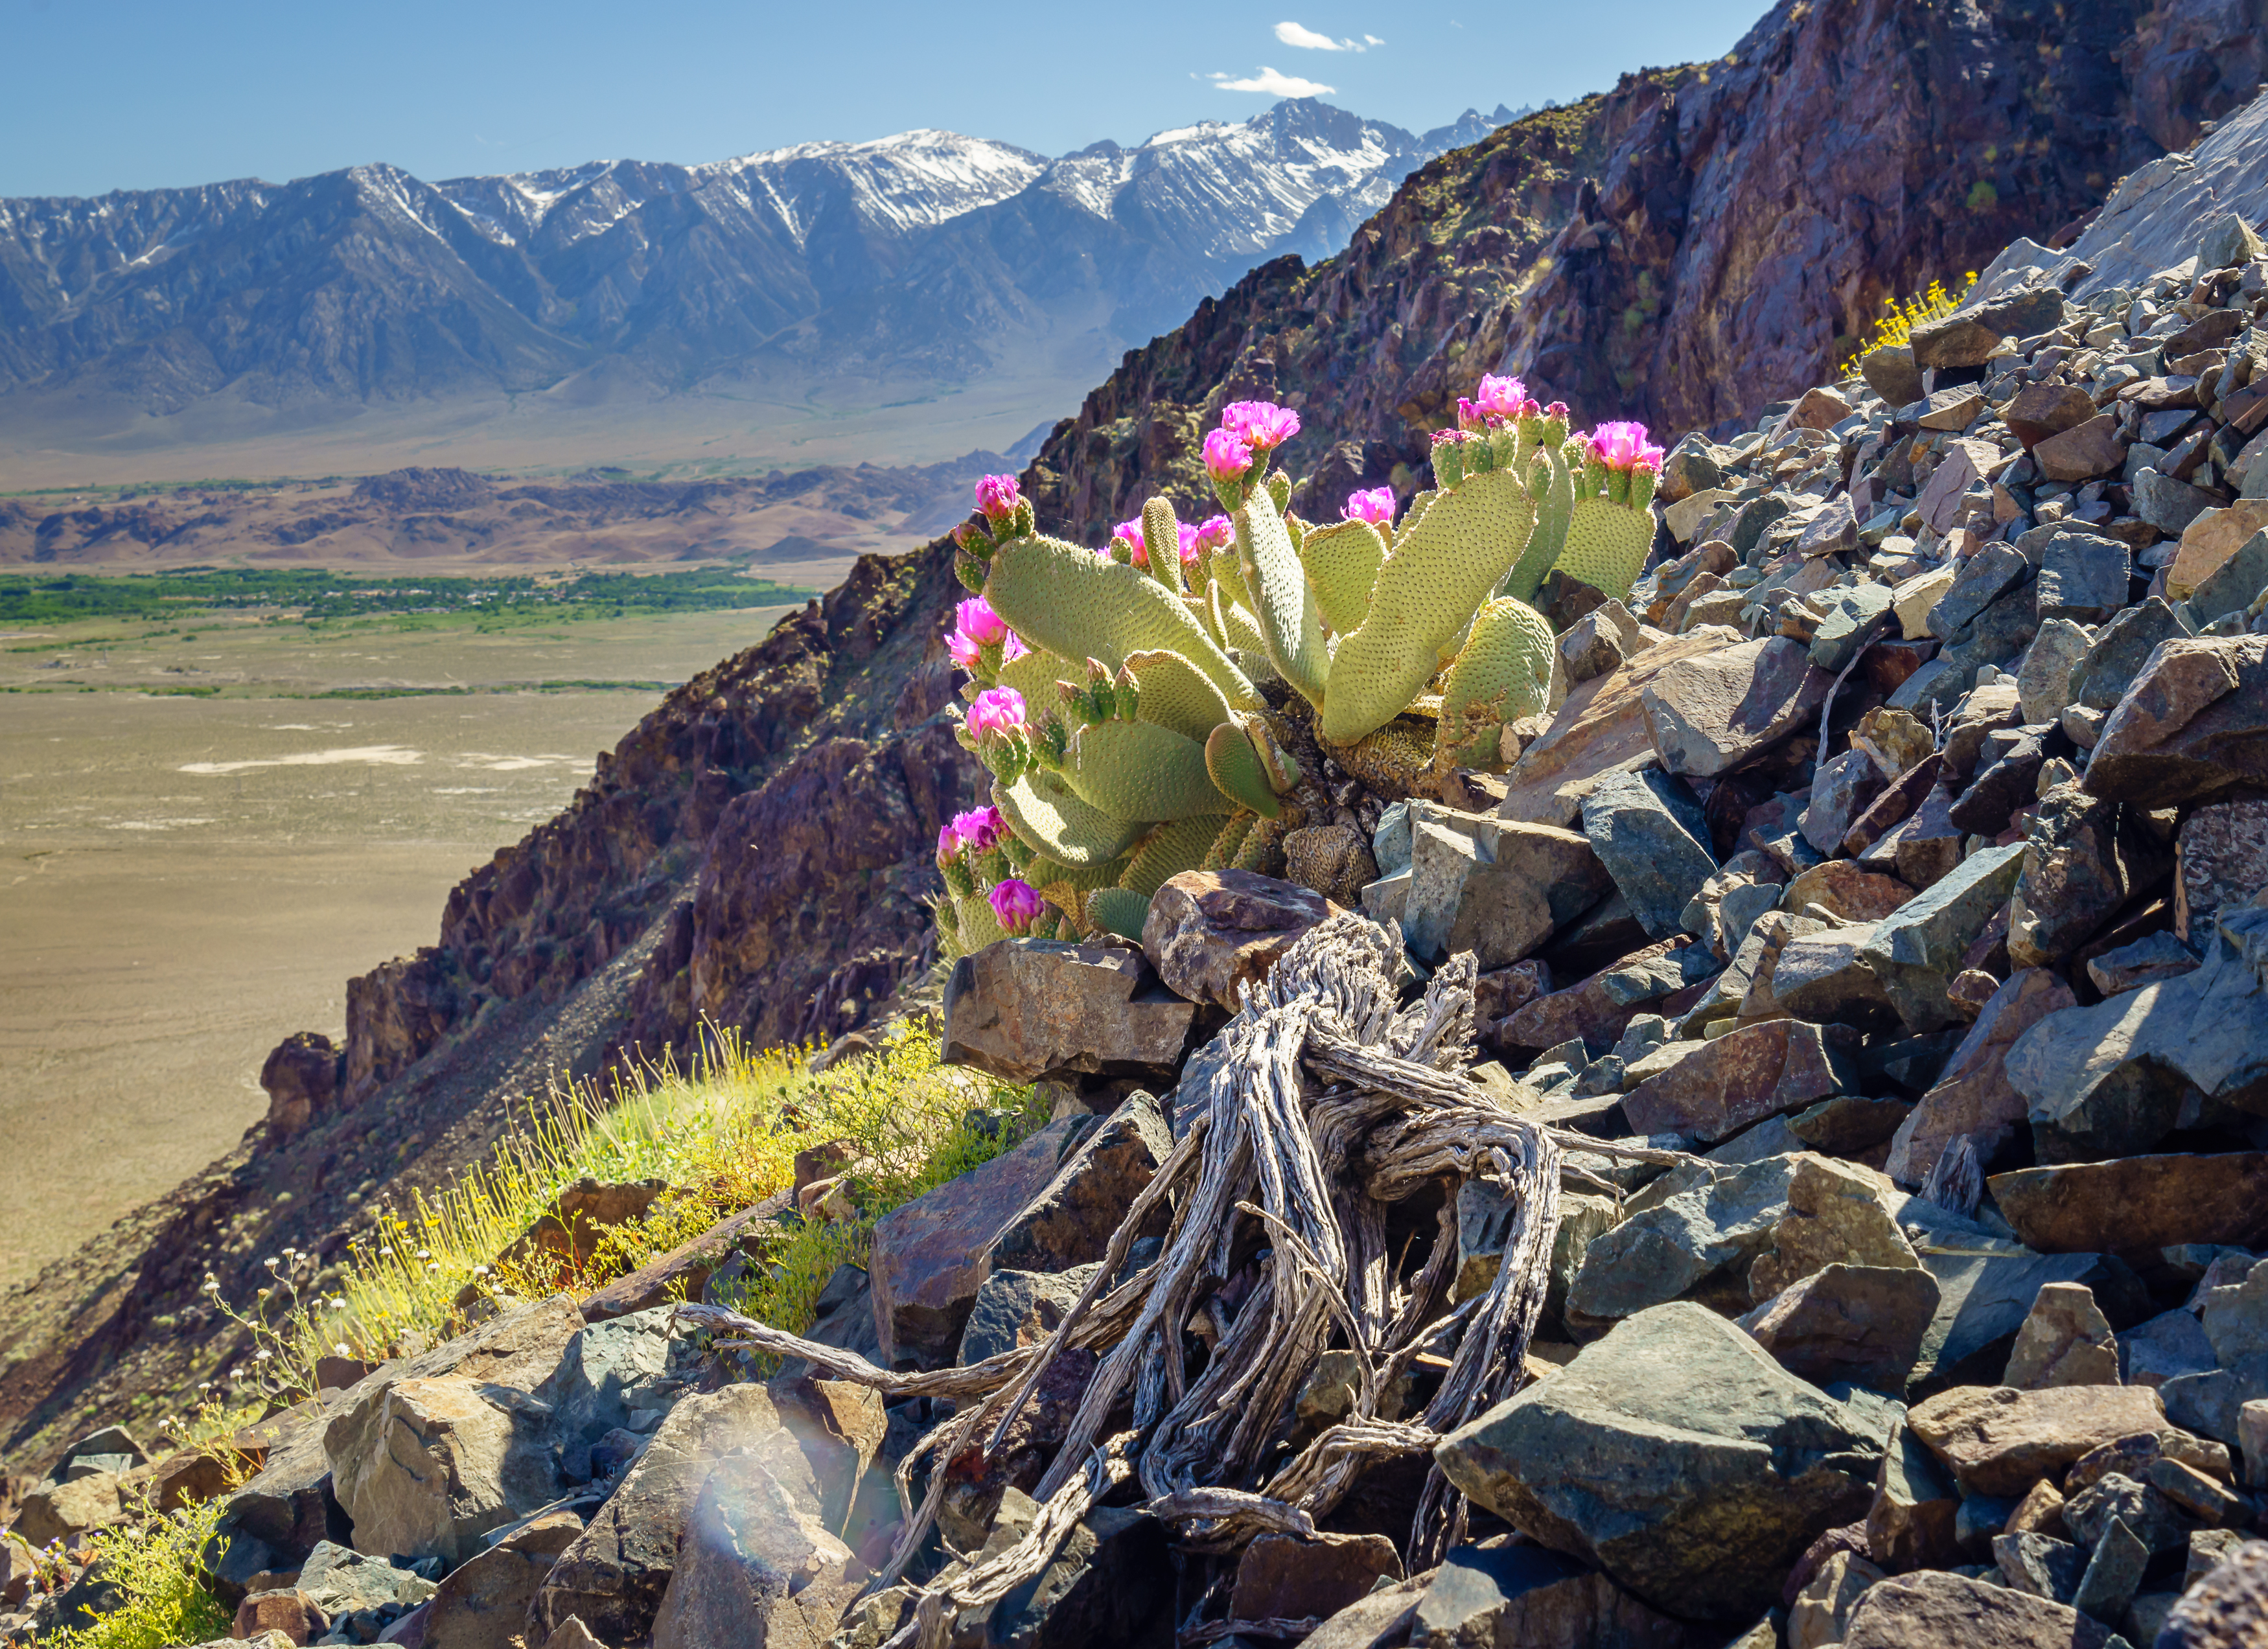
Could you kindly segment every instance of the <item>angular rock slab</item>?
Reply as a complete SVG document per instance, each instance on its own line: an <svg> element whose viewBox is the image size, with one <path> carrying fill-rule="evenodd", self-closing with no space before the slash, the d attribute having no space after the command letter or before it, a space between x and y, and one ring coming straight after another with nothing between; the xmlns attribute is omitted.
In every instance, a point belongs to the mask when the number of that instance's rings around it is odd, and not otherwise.
<svg viewBox="0 0 2268 1649"><path fill-rule="evenodd" d="M1517 1645L1525 1649L1592 1649L1594 1645L1617 1649L1701 1649L1720 1635L1660 1614L1624 1592L1605 1575L1586 1568L1564 1555L1536 1545L1462 1546L1449 1551L1426 1586L1410 1630L1410 1643L1428 1649L1467 1649L1468 1645Z"/></svg>
<svg viewBox="0 0 2268 1649"><path fill-rule="evenodd" d="M1435 1459L1454 1485L1545 1545L1594 1563L1624 1588L1657 1608L1709 1619L1752 1619L1775 1602L1786 1570L1819 1534L1864 1514L1882 1446L1848 1409L1779 1368L1745 1332L1703 1306L1675 1301L1632 1316L1557 1371L1448 1436L1435 1450Z"/></svg>
<svg viewBox="0 0 2268 1649"><path fill-rule="evenodd" d="M1810 663L1806 644L1786 637L1772 637L1712 650L1661 670L1642 694L1647 733L1665 768L1673 774L1713 777L1797 732L1822 704L1833 678Z"/></svg>
<svg viewBox="0 0 2268 1649"><path fill-rule="evenodd" d="M1682 931L1683 911L1718 867L1708 843L1710 832L1697 801L1682 781L1654 769L1610 775L1585 798L1582 806L1583 828L1593 849L1649 938L1660 940Z"/></svg>
<svg viewBox="0 0 2268 1649"><path fill-rule="evenodd" d="M2158 645L2117 703L2091 752L2084 779L2088 791L2107 799L2132 801L2152 809L2212 797L2234 786L2268 784L2268 637L2175 638Z"/></svg>
<svg viewBox="0 0 2268 1649"><path fill-rule="evenodd" d="M2021 871L2026 847L2021 843L1974 852L1921 894L1877 923L1862 953L1906 1027L1916 1033L1934 1030L1957 1022L1946 992L1967 948L1995 910L2006 902Z"/></svg>
<svg viewBox="0 0 2268 1649"><path fill-rule="evenodd" d="M853 1554L751 1454L737 1450L722 1457L709 1473L687 1521L675 1564L653 1623L652 1649L766 1649L771 1645L824 1643L858 1586L844 1583Z"/></svg>
<svg viewBox="0 0 2268 1649"><path fill-rule="evenodd" d="M995 1240L1048 1188L1094 1123L1092 1117L1064 1117L1046 1126L1018 1146L892 1211L876 1224L868 1266L878 1340L887 1360L932 1364L952 1356L968 1317Z"/></svg>
<svg viewBox="0 0 2268 1649"><path fill-rule="evenodd" d="M2007 1079L2004 1059L2017 1040L2049 1013L2077 1005L2070 987L2047 968L2029 968L2013 971L1970 1027L1940 1077L1895 1133L1885 1170L1900 1185L1918 1189L1952 1139L1966 1135L1975 1144L1981 1162L1987 1167L2026 1125L2029 1103Z"/></svg>
<svg viewBox="0 0 2268 1649"><path fill-rule="evenodd" d="M944 995L943 1058L1020 1084L1062 1074L1170 1075L1181 1060L1197 1012L1197 1005L1171 993L1159 983L1141 952L1116 946L1011 938L956 961Z"/></svg>
<svg viewBox="0 0 2268 1649"><path fill-rule="evenodd" d="M1721 1140L1765 1117L1807 1106L1834 1094L1854 1091L1859 1033L1845 1026L1819 1026L1795 1020L1772 1020L1745 1027L1697 1046L1668 1069L1649 1076L1627 1095L1624 1105L1634 1132L1679 1133L1708 1142Z"/></svg>
<svg viewBox="0 0 2268 1649"><path fill-rule="evenodd" d="M1971 1386L1953 1388L1918 1403L1908 1414L1907 1424L1951 1468L1966 1494L2020 1497L2041 1479L2054 1476L2094 1448L2124 1437L2165 1428L2165 1408L2155 1392L2141 1388L2072 1386L2033 1391Z"/></svg>
<svg viewBox="0 0 2268 1649"><path fill-rule="evenodd" d="M1852 1609L1843 1641L1844 1649L2108 1649L2111 1631L2062 1603L1953 1573L1932 1572L1889 1579L1870 1588Z"/></svg>
<svg viewBox="0 0 2268 1649"><path fill-rule="evenodd" d="M398 1380L378 1403L359 1408L328 1429L325 1440L340 1503L373 1550L462 1562L480 1550L478 1536L552 1502L561 1491L549 1438L552 1410L525 1393L501 1385L458 1379Z"/></svg>
<svg viewBox="0 0 2268 1649"><path fill-rule="evenodd" d="M2157 1639L2158 1649L2246 1649L2268 1640L2268 1542L2245 1542L2227 1556L2172 1608Z"/></svg>
<svg viewBox="0 0 2268 1649"><path fill-rule="evenodd" d="M2003 1216L2027 1246L2043 1253L2122 1252L2195 1243L2256 1248L2268 1240L2268 1152L2173 1153L2021 1169L1992 1176L1987 1185Z"/></svg>
<svg viewBox="0 0 2268 1649"><path fill-rule="evenodd" d="M1742 1320L1763 1347L1790 1373L1822 1385L1845 1380L1883 1393L1902 1394L1939 1302L1940 1286L1926 1269L1847 1265L1837 1263L1800 1279Z"/></svg>
<svg viewBox="0 0 2268 1649"><path fill-rule="evenodd" d="M1287 881L1233 868L1218 871L1189 871L1170 877L1153 895L1143 927L1143 950L1167 989L1189 1000L1210 1003L1233 1013L1241 1005L1241 990L1263 980L1278 958L1304 933L1338 909L1322 894Z"/></svg>

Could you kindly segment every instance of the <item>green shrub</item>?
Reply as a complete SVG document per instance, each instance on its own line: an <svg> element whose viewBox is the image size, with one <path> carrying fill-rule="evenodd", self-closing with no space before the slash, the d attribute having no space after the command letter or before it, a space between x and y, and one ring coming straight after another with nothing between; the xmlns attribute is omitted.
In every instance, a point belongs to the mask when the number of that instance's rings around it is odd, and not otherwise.
<svg viewBox="0 0 2268 1649"><path fill-rule="evenodd" d="M166 1649L169 1645L197 1644L229 1635L233 1613L203 1586L197 1555L214 1532L222 1503L217 1500L171 1513L145 1516L134 1523L97 1532L92 1537L96 1562L124 1594L123 1605L85 1627L66 1630L42 1639L43 1649Z"/></svg>

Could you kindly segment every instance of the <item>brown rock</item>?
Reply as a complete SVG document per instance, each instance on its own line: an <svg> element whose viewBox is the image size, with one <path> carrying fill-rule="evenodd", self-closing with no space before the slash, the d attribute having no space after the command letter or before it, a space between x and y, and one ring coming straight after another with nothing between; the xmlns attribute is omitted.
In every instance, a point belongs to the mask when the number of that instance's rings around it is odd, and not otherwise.
<svg viewBox="0 0 2268 1649"><path fill-rule="evenodd" d="M1807 647L1793 638L1775 637L1708 652L1675 663L1659 673L1641 695L1651 745L1671 773L1700 776L1720 774L1791 735L1818 710L1832 679L1809 663Z"/></svg>
<svg viewBox="0 0 2268 1649"><path fill-rule="evenodd" d="M2258 532L2268 527L2268 498L2240 498L2224 509L2209 511L2192 520L2182 534L2174 561L2167 569L2165 594L2169 600L2185 600Z"/></svg>
<svg viewBox="0 0 2268 1649"><path fill-rule="evenodd" d="M2043 475L2051 481L2080 482L2117 471L2124 462L2127 443L2119 436L2117 416L2105 412L2039 442L2032 449L2032 455Z"/></svg>
<svg viewBox="0 0 2268 1649"><path fill-rule="evenodd" d="M1940 1289L1932 1275L1916 1265L1902 1268L1832 1263L1800 1279L1741 1320L1759 1342L1788 1372L1819 1385L1844 1380L1895 1395L1902 1394L1939 1302Z"/></svg>
<svg viewBox="0 0 2268 1649"><path fill-rule="evenodd" d="M909 1360L925 1366L951 1358L983 1278L991 1244L1050 1183L1093 1123L1093 1118L1065 1117L1047 1126L1016 1147L885 1215L874 1229L868 1267L877 1333L887 1363Z"/></svg>
<svg viewBox="0 0 2268 1649"><path fill-rule="evenodd" d="M2203 799L2235 785L2268 784L2268 637L2170 638L2157 648L2106 721L2091 755L2083 782L2093 795L2156 808Z"/></svg>
<svg viewBox="0 0 2268 1649"><path fill-rule="evenodd" d="M1970 1386L1952 1388L1913 1406L1907 1417L1911 1429L1952 1469L1966 1494L2019 1497L2042 1478L2056 1474L2096 1447L2138 1432L2160 1431L2166 1425L2164 1409L2155 1392L2143 1388L2077 1386L2032 1391Z"/></svg>
<svg viewBox="0 0 2268 1649"><path fill-rule="evenodd" d="M1733 632L1715 629L1655 644L1613 673L1576 686L1506 776L1508 791L1498 812L1503 819L1566 828L1580 820L1581 799L1604 774L1648 758L1653 754L1643 698L1650 685L1666 671L1722 649Z"/></svg>
<svg viewBox="0 0 2268 1649"><path fill-rule="evenodd" d="M1048 1184L1010 1218L990 1242L979 1265L983 1275L1002 1269L1057 1274L1101 1258L1127 1211L1172 1150L1173 1137L1155 1098L1137 1091L1080 1139ZM1162 1234L1165 1211L1160 1209L1153 1231L1141 1234Z"/></svg>
<svg viewBox="0 0 2268 1649"><path fill-rule="evenodd" d="M1980 482L1987 469L1999 462L2000 454L1992 442L1956 438L1948 442L1943 455L1915 504L1929 528L1941 535L1948 534L1964 515L1963 497ZM1949 427L1961 428L1970 421L1965 416Z"/></svg>
<svg viewBox="0 0 2268 1649"><path fill-rule="evenodd" d="M1797 1108L1854 1086L1850 1062L1857 1050L1859 1036L1847 1027L1780 1020L1744 1027L1699 1045L1671 1068L1643 1081L1624 1098L1625 1111L1636 1133L1677 1132L1709 1141L1721 1139L1768 1115Z"/></svg>
<svg viewBox="0 0 2268 1649"><path fill-rule="evenodd" d="M1771 1248L1758 1256L1750 1275L1750 1299L1764 1303L1801 1279L1833 1265L1919 1270L1922 1263L1903 1233L1889 1205L1890 1185L1870 1169L1809 1153L1800 1154L1789 1180L1786 1211L1773 1226Z"/></svg>
<svg viewBox="0 0 2268 1649"><path fill-rule="evenodd" d="M238 1639L255 1638L266 1631L277 1633L296 1646L311 1644L328 1631L328 1618L309 1594L294 1589L277 1589L249 1595L238 1607L231 1632Z"/></svg>
<svg viewBox="0 0 2268 1649"><path fill-rule="evenodd" d="M957 960L944 994L943 1058L1018 1083L1070 1074L1169 1076L1179 1063L1196 1019L1196 1006L1161 986L1141 952L1122 946L1012 938Z"/></svg>
<svg viewBox="0 0 2268 1649"><path fill-rule="evenodd" d="M1263 1534L1248 1545L1239 1563L1229 1609L1231 1617L1248 1620L1329 1617L1371 1592L1381 1577L1397 1582L1403 1578L1403 1565L1393 1542L1383 1535L1324 1534L1310 1540L1283 1534Z"/></svg>
<svg viewBox="0 0 2268 1649"><path fill-rule="evenodd" d="M2107 1649L2110 1630L2066 1605L2010 1588L1950 1573L1932 1572L1886 1580L1868 1589L1852 1609L1843 1643L1845 1649Z"/></svg>
<svg viewBox="0 0 2268 1649"><path fill-rule="evenodd" d="M451 1572L427 1604L422 1649L512 1649L526 1628L526 1610L556 1559L583 1530L583 1519L563 1510L538 1517Z"/></svg>
<svg viewBox="0 0 2268 1649"><path fill-rule="evenodd" d="M123 1522L127 1515L122 1495L123 1480L119 1474L100 1472L58 1484L45 1484L25 1496L12 1527L12 1534L37 1549L60 1541L67 1543L91 1531Z"/></svg>
<svg viewBox="0 0 2268 1649"><path fill-rule="evenodd" d="M2020 1169L1992 1176L1987 1184L2002 1213L2027 1246L2045 1253L2122 1252L2198 1243L2255 1248L2268 1240L2268 1152L2235 1152L2221 1154L2169 1153Z"/></svg>
<svg viewBox="0 0 2268 1649"><path fill-rule="evenodd" d="M2238 1546L2175 1604L2157 1638L2157 1649L2249 1649L2268 1639L2268 1542L2253 1540Z"/></svg>
<svg viewBox="0 0 2268 1649"><path fill-rule="evenodd" d="M1840 846L1843 852L1856 857L1864 854L1917 808L1933 789L1944 782L1947 769L1944 756L1934 752L1893 780L1848 827Z"/></svg>
<svg viewBox="0 0 2268 1649"><path fill-rule="evenodd" d="M1975 1140L1981 1161L1987 1166L2026 1123L2028 1102L2007 1081L2003 1061L2016 1041L2048 1013L2076 1005L2071 989L2049 969L2033 968L2015 971L1986 1003L1941 1074L1896 1133L1884 1170L1899 1184L1917 1189L1954 1137L1966 1135Z"/></svg>
<svg viewBox="0 0 2268 1649"><path fill-rule="evenodd" d="M1832 389L1815 386L1806 392L1786 416L1788 427L1826 431L1850 415L1851 406L1845 398Z"/></svg>
<svg viewBox="0 0 2268 1649"><path fill-rule="evenodd" d="M2051 1283L2043 1285L2018 1333L2003 1380L2006 1385L2027 1391L2079 1385L2117 1385L2120 1383L2118 1347L2115 1336L2088 1288L2075 1283Z"/></svg>
<svg viewBox="0 0 2268 1649"><path fill-rule="evenodd" d="M1209 1002L1233 1012L1241 1005L1241 987L1259 983L1292 944L1336 909L1329 900L1307 887L1239 870L1184 872L1167 880L1153 897L1144 926L1143 950L1167 988L1192 1001Z"/></svg>
<svg viewBox="0 0 2268 1649"><path fill-rule="evenodd" d="M2268 800L2251 799L2206 805L2195 809L2183 821L2176 839L2176 933L2198 951L2212 940L2215 917L2225 907L2242 904L2268 886Z"/></svg>
<svg viewBox="0 0 2268 1649"><path fill-rule="evenodd" d="M1614 886L1588 839L1577 832L1540 825L1486 820L1475 831L1476 856L1457 888L1455 907L1446 921L1423 919L1423 902L1429 897L1427 843L1416 843L1410 908L1404 924L1413 951L1423 955L1426 932L1438 937L1447 955L1470 950L1482 968L1501 967L1522 959L1550 939L1555 930L1597 903Z"/></svg>
<svg viewBox="0 0 2268 1649"><path fill-rule="evenodd" d="M2024 446L2030 448L2096 416L2093 399L2076 384L2045 382L2023 386L2001 415L2011 431Z"/></svg>
<svg viewBox="0 0 2268 1649"><path fill-rule="evenodd" d="M2010 1535L2029 1533L2056 1539L2068 1540L2071 1534L2064 1518L2065 1497L2052 1482L2043 1479L2021 1499L2005 1524L2005 1532Z"/></svg>
<svg viewBox="0 0 2268 1649"><path fill-rule="evenodd" d="M1499 1021L1494 1033L1498 1046L1517 1049L1545 1049L1576 1037L1605 1043L1616 1042L1638 1013L1656 1011L1655 999L1630 999L1619 979L1607 977L1668 956L1676 946L1675 941L1665 940L1621 959L1613 968L1590 976L1574 985L1535 997Z"/></svg>
<svg viewBox="0 0 2268 1649"><path fill-rule="evenodd" d="M260 1074L260 1083L270 1098L267 1121L271 1137L280 1140L300 1132L329 1113L336 1100L342 1064L341 1052L325 1034L303 1031L288 1037L269 1054Z"/></svg>
<svg viewBox="0 0 2268 1649"><path fill-rule="evenodd" d="M1957 1562L1956 1522L1962 1501L1957 1488L1940 1461L1901 1418L1890 1435L1866 1521L1867 1550L1894 1572Z"/></svg>
<svg viewBox="0 0 2268 1649"><path fill-rule="evenodd" d="M1826 1649L1843 1641L1850 1615L1867 1588L1887 1578L1883 1571L1854 1552L1838 1551L1831 1554L1799 1593L1788 1616L1787 1649Z"/></svg>
<svg viewBox="0 0 2268 1649"><path fill-rule="evenodd" d="M1872 923L1896 909L1915 897L1915 890L1894 877L1868 870L1851 859L1829 859L1799 874L1787 884L1781 905L1789 911L1801 913L1810 904L1818 903L1833 915L1851 923Z"/></svg>
<svg viewBox="0 0 2268 1649"><path fill-rule="evenodd" d="M633 1182L603 1182L585 1175L558 1194L552 1204L504 1254L503 1258L522 1263L539 1251L577 1270L589 1264L605 1232L643 1217L666 1185L659 1178Z"/></svg>

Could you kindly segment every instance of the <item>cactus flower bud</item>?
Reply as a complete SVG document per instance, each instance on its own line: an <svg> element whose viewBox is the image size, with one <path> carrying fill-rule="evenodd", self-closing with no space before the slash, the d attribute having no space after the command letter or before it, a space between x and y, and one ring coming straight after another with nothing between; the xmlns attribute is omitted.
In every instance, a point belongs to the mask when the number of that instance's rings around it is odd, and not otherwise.
<svg viewBox="0 0 2268 1649"><path fill-rule="evenodd" d="M997 884L989 893L988 900L1002 928L1012 935L1021 936L1035 924L1046 909L1044 902L1035 889L1020 879L1010 878Z"/></svg>
<svg viewBox="0 0 2268 1649"><path fill-rule="evenodd" d="M1626 475L1638 469L1659 473L1664 456L1662 448L1648 443L1646 425L1632 421L1602 423L1591 431L1588 438L1593 451L1609 469Z"/></svg>
<svg viewBox="0 0 2268 1649"><path fill-rule="evenodd" d="M1210 477L1217 482L1233 482L1241 479L1253 464L1254 452L1243 438L1227 428L1210 431L1203 443L1203 462Z"/></svg>
<svg viewBox="0 0 2268 1649"><path fill-rule="evenodd" d="M998 475L983 476L975 485L976 507L987 521L997 526L1012 517L1022 500L1017 479L1013 475Z"/></svg>
<svg viewBox="0 0 2268 1649"><path fill-rule="evenodd" d="M978 694L966 713L967 730L980 741L986 734L996 732L1011 734L1022 732L1027 725L1027 707L1022 695L1012 688L992 688Z"/></svg>
<svg viewBox="0 0 2268 1649"><path fill-rule="evenodd" d="M1393 489L1389 486L1364 490L1355 490L1349 495L1342 512L1343 519L1366 521L1374 525L1389 525L1393 519L1395 504Z"/></svg>

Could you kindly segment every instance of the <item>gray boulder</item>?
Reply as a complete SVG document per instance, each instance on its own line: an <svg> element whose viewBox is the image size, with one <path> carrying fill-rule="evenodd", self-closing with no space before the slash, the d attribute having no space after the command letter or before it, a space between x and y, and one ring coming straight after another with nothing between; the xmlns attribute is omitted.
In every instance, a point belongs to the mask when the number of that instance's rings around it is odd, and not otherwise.
<svg viewBox="0 0 2268 1649"><path fill-rule="evenodd" d="M1752 1619L1777 1601L1786 1572L1820 1534L1865 1514L1881 1454L1881 1442L1844 1406L1781 1369L1739 1328L1702 1306L1679 1301L1639 1313L1550 1375L1444 1439L1434 1457L1454 1484L1543 1544L1594 1563L1644 1601L1691 1618Z"/></svg>

